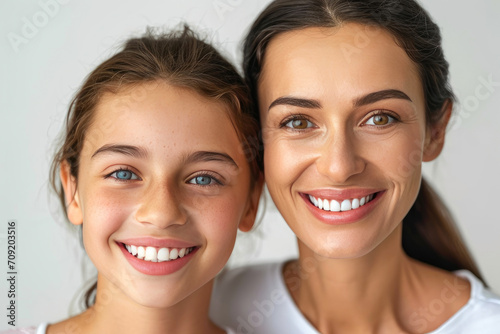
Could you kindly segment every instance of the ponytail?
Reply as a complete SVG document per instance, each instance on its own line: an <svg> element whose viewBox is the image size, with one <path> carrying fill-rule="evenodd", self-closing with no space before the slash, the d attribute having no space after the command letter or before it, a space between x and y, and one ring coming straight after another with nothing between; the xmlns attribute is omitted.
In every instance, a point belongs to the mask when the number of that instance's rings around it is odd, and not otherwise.
<svg viewBox="0 0 500 334"><path fill-rule="evenodd" d="M463 269L469 270L486 285L485 281L465 244L449 211L439 196L423 178L422 183L416 201L403 221L402 244L403 248L407 255L417 260L448 271L453 271Z"/></svg>

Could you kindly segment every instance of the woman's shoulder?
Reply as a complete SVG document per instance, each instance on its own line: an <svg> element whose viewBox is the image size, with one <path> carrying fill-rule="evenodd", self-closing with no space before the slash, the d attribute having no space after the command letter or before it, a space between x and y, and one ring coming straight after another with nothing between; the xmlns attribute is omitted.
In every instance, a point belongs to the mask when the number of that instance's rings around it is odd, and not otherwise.
<svg viewBox="0 0 500 334"><path fill-rule="evenodd" d="M37 327L31 326L33 327L28 327L12 329L5 331L0 332L0 334L44 334L46 333L47 323L42 323Z"/></svg>
<svg viewBox="0 0 500 334"><path fill-rule="evenodd" d="M210 318L221 327L229 326L235 329L237 333L252 333L256 334L263 333L314 334L318 333L297 308L285 284L282 273L285 262L269 263L242 267L223 271L216 279L213 290L210 308Z"/></svg>
<svg viewBox="0 0 500 334"><path fill-rule="evenodd" d="M454 273L457 276L467 280L470 285L470 297L466 304L452 317L438 329L431 334L457 333L455 334L466 333L497 334L500 332L500 296L487 289L481 281L473 274L469 271L465 270L461 270Z"/></svg>
<svg viewBox="0 0 500 334"><path fill-rule="evenodd" d="M261 264L238 267L231 269L225 269L217 276L215 285L221 287L227 286L228 284L232 286L253 285L257 282L261 284L264 282L272 282L280 278L283 265L283 262L273 262L269 263L263 263Z"/></svg>
<svg viewBox="0 0 500 334"><path fill-rule="evenodd" d="M215 281L212 296L212 306L227 305L235 304L239 303L243 300L263 298L266 297L275 299L279 298L279 294L286 292L286 287L280 282L282 281L281 274L283 263L277 262L269 263L239 267L232 269L226 269L218 275Z"/></svg>

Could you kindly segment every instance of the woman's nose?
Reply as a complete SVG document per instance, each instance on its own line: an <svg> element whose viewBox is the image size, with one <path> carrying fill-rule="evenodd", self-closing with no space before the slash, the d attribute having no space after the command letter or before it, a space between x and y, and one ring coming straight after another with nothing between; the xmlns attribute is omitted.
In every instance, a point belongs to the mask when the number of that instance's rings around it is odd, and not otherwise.
<svg viewBox="0 0 500 334"><path fill-rule="evenodd" d="M159 228L165 228L172 225L181 225L185 224L187 217L182 208L180 197L175 185L157 182L158 183L153 183L145 189L140 205L136 212L135 217L137 221L144 224L148 224L156 226Z"/></svg>
<svg viewBox="0 0 500 334"><path fill-rule="evenodd" d="M346 183L350 178L363 172L366 164L360 155L360 150L359 146L356 142L354 134L350 134L346 131L342 131L328 136L319 144L319 156L316 161L316 164L318 172L326 176L331 180L333 184L340 185Z"/></svg>

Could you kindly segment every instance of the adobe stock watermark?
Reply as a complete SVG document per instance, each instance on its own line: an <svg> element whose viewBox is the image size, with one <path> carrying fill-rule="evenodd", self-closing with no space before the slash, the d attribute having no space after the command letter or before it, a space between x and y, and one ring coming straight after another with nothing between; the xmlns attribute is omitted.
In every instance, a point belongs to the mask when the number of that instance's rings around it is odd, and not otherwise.
<svg viewBox="0 0 500 334"><path fill-rule="evenodd" d="M54 18L60 12L61 5L65 5L71 1L69 0L40 0L38 3L39 10L32 14L21 18L22 24L21 28L19 32L10 32L6 35L13 50L17 53L20 51L21 46L28 44L32 40L39 34L41 30L49 24L50 20Z"/></svg>
<svg viewBox="0 0 500 334"><path fill-rule="evenodd" d="M487 76L488 77L480 76L477 78L478 83L474 89L474 93L469 95L462 100L455 112L454 112L450 121L449 131L457 129L462 125L464 119L468 119L472 114L480 108L481 103L489 99L496 91L498 86L500 88L500 81L494 81L492 73Z"/></svg>
<svg viewBox="0 0 500 334"><path fill-rule="evenodd" d="M437 297L430 301L427 307L421 307L410 315L410 324L417 332L427 332L429 323L433 321L446 310L446 305L455 302L462 293L469 291L469 285L461 283L459 277L456 276L453 283L448 280L444 280L444 286L440 293L439 297Z"/></svg>
<svg viewBox="0 0 500 334"><path fill-rule="evenodd" d="M236 8L241 5L244 1L245 0L213 0L212 4L220 20L222 21L225 19L225 15L229 12L231 12Z"/></svg>

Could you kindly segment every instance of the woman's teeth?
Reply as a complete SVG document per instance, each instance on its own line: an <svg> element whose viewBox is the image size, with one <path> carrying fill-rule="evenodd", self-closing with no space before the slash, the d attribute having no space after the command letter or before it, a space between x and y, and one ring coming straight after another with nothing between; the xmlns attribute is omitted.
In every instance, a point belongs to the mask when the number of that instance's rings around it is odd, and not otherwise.
<svg viewBox="0 0 500 334"><path fill-rule="evenodd" d="M313 205L322 210L336 212L353 210L358 208L373 200L376 194L372 194L367 196L359 198L350 199L346 199L342 201L331 200L316 198L310 194L309 197L310 201Z"/></svg>
<svg viewBox="0 0 500 334"><path fill-rule="evenodd" d="M173 260L183 257L191 252L195 247L183 248L161 248L137 246L133 245L128 245L124 244L124 245L128 252L139 259L152 262L161 262Z"/></svg>

